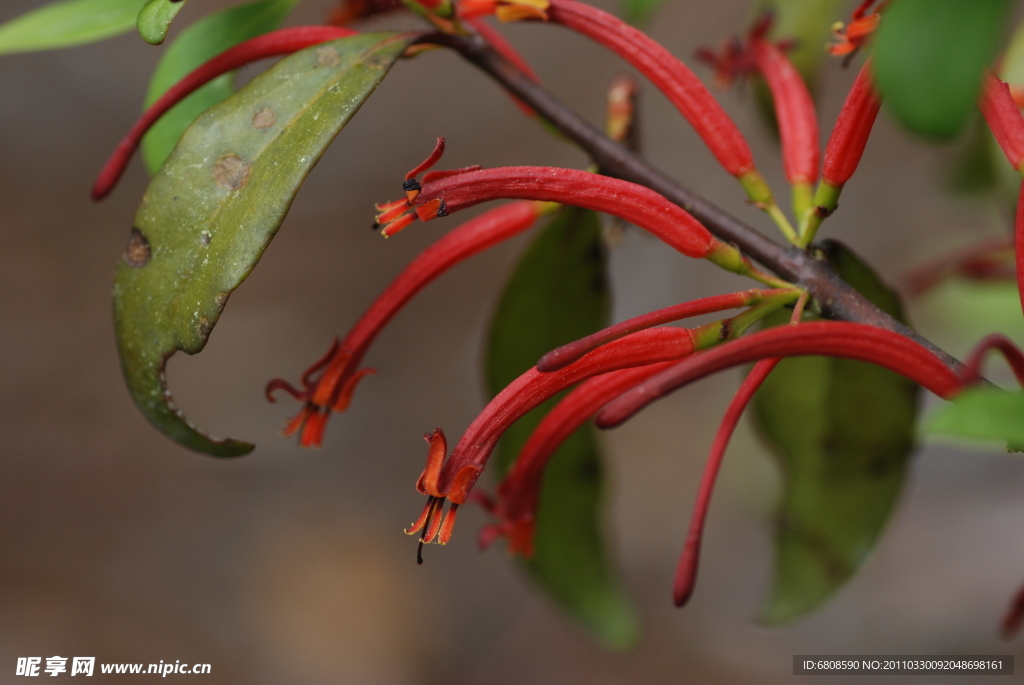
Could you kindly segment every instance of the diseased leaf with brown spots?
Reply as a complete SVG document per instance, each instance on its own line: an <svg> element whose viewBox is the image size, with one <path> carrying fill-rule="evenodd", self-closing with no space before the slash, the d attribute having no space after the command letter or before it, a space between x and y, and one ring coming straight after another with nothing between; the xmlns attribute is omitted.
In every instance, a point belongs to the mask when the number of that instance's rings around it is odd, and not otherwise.
<svg viewBox="0 0 1024 685"><path fill-rule="evenodd" d="M115 327L124 374L136 404L156 427L185 447L218 456L238 456L253 450L252 444L230 439L216 440L196 429L174 406L164 378L165 361L178 349L192 355L202 350L231 292L249 275L278 229L300 185L331 142L418 34L370 33L324 44L285 58L227 100L206 112L189 128L165 165L150 183L134 221L127 250L117 266L114 290Z"/></svg>

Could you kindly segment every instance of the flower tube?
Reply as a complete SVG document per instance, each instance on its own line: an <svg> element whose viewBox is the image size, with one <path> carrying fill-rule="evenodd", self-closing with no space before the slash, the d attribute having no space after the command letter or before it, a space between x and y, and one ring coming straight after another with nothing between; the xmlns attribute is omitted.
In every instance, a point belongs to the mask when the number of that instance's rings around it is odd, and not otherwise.
<svg viewBox="0 0 1024 685"><path fill-rule="evenodd" d="M527 371L494 397L467 429L446 461L437 458L433 442L426 467L417 484L417 489L429 498L420 517L406 532L410 534L421 532L421 544L432 542L435 536L440 544L447 544L453 526L446 521L453 513L445 514L445 523L439 523L444 502L448 500L455 507L465 502L502 434L521 417L557 393L589 378L617 370L684 358L692 354L697 347L696 331L677 328L661 328L641 331L598 348L567 367L552 373L541 373L534 368Z"/></svg>
<svg viewBox="0 0 1024 685"><path fill-rule="evenodd" d="M701 479L688 533L677 569L673 590L673 596L676 606L684 606L692 595L696 580L703 532L711 497L720 467L733 433L746 407L764 381L781 359L771 358L760 360L746 377L727 409L715 438Z"/></svg>
<svg viewBox="0 0 1024 685"><path fill-rule="evenodd" d="M843 322L812 322L761 331L702 353L660 374L616 399L597 415L596 424L603 429L618 426L652 402L693 381L734 366L773 357L820 355L854 359L879 365L914 381L944 399L951 399L963 389L965 383L929 350L897 333L869 325Z"/></svg>
<svg viewBox="0 0 1024 685"><path fill-rule="evenodd" d="M692 215L654 191L634 183L574 169L523 166L434 172L425 175L422 183L408 177L404 185L409 208L424 222L488 201L498 199L528 199L561 203L611 214L650 232L675 249L687 256L706 259L732 272L749 276L769 285L787 287L788 283L759 272L735 247L718 240ZM393 235L413 221L413 213L405 214L400 201L379 206L384 210L377 218L385 237Z"/></svg>
<svg viewBox="0 0 1024 685"><path fill-rule="evenodd" d="M553 210L551 205L526 201L510 203L487 212L451 231L420 254L401 273L373 302L340 343L336 342L325 357L308 369L302 378L303 390L298 390L282 379L271 380L266 389L267 399L273 402L273 393L281 389L304 403L303 409L289 423L284 432L289 435L299 432L299 444L304 447L321 445L325 425L330 413L344 411L347 407L356 384L369 370L358 371L358 366L377 335L398 311L429 283L456 264L532 227L538 218Z"/></svg>
<svg viewBox="0 0 1024 685"><path fill-rule="evenodd" d="M243 42L223 52L195 69L167 91L143 113L125 137L118 145L98 176L91 193L92 200L100 200L111 192L123 173L132 155L139 145L144 134L169 110L194 91L218 77L252 62L275 56L290 54L317 44L356 35L356 31L344 28L329 26L301 26L274 31Z"/></svg>
<svg viewBox="0 0 1024 685"><path fill-rule="evenodd" d="M795 216L800 217L810 210L814 183L818 180L819 150L819 129L814 104L803 78L786 56L776 45L762 38L754 37L751 47L757 67L765 79L772 94L781 140L785 173L788 181L793 187L793 204Z"/></svg>

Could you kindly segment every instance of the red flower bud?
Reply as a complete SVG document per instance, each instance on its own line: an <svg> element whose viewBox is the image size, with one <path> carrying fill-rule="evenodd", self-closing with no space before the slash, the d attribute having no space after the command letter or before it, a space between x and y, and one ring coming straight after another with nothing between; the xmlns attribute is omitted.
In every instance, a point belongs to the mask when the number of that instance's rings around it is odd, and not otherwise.
<svg viewBox="0 0 1024 685"><path fill-rule="evenodd" d="M841 110L827 146L824 157L823 176L826 182L836 187L840 187L848 181L855 171L860 161L873 125L881 105L881 99L873 87L869 61L858 74Z"/></svg>
<svg viewBox="0 0 1024 685"><path fill-rule="evenodd" d="M814 105L803 78L782 51L768 40L756 39L751 44L757 67L765 78L772 93L780 133L786 178L792 184L810 185L817 181L819 160L818 124Z"/></svg>

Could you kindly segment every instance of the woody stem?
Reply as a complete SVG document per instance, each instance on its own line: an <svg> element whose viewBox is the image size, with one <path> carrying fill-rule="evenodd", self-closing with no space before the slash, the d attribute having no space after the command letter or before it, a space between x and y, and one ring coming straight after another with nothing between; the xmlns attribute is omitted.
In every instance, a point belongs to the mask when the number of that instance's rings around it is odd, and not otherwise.
<svg viewBox="0 0 1024 685"><path fill-rule="evenodd" d="M962 363L878 308L840 278L823 259L818 258L813 251L781 246L693 191L680 184L636 154L612 140L557 100L542 86L532 81L477 37L431 34L422 41L446 46L453 49L535 110L565 136L587 152L603 173L645 186L661 194L693 215L721 240L735 244L746 255L757 261L787 281L799 285L812 295L826 318L867 324L895 332L919 343L937 355L950 370L959 373L965 368Z"/></svg>

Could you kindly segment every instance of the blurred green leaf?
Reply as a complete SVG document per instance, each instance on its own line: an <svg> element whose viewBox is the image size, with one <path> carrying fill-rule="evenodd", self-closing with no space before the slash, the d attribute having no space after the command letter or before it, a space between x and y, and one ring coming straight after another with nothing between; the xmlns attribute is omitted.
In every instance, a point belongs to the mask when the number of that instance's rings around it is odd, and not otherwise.
<svg viewBox="0 0 1024 685"><path fill-rule="evenodd" d="M1007 451L1024 451L1024 394L1019 391L1006 391L996 388L976 388L965 390L952 402L942 407L927 421L926 432L933 434L940 434L985 441L997 441L1007 446Z"/></svg>
<svg viewBox="0 0 1024 685"><path fill-rule="evenodd" d="M900 0L891 4L885 12L875 41L874 68L877 84L885 99L885 106L911 131L934 139L947 140L959 134L974 111L983 70L993 62L999 50L999 40L1005 28L1011 3L1007 0Z"/></svg>
<svg viewBox="0 0 1024 685"><path fill-rule="evenodd" d="M154 45L162 44L171 24L178 13L186 4L188 0L149 0L143 9L139 12L137 20L137 28L142 38L147 42Z"/></svg>
<svg viewBox="0 0 1024 685"><path fill-rule="evenodd" d="M259 2L236 6L206 17L187 27L164 53L152 76L145 101L146 108L192 70L234 45L277 28L299 0L263 0ZM158 171L185 130L201 113L230 96L234 89L233 84L234 72L221 76L193 93L169 111L151 128L142 140L142 156L151 175Z"/></svg>
<svg viewBox="0 0 1024 685"><path fill-rule="evenodd" d="M235 440L215 440L201 432L174 407L164 377L165 361L179 349L189 354L201 352L228 298L253 269L282 222L302 182L335 137L368 97L408 45L420 34L368 33L316 46L286 57L224 102L207 111L187 131L166 164L149 185L135 217L126 252L117 265L114 290L115 329L124 375L136 404L159 430L186 447L218 456L236 456L249 452L254 446Z"/></svg>
<svg viewBox="0 0 1024 685"><path fill-rule="evenodd" d="M566 207L550 222L524 254L507 284L491 323L485 361L488 390L493 396L532 366L543 353L607 326L610 305L606 273L607 268L598 214ZM607 646L623 650L635 643L639 632L633 605L623 591L606 556L606 544L600 529L603 499L602 466L595 430L587 425L576 432L552 457L545 473L538 511L533 559L524 564L536 582L568 612ZM496 460L505 474L543 415L558 401L554 398L515 423L501 439Z"/></svg>
<svg viewBox="0 0 1024 685"><path fill-rule="evenodd" d="M774 625L793 620L820 605L851 577L873 546L901 490L907 460L913 448L918 388L914 383L880 367L851 360L822 357L795 357L781 361L754 398L754 416L761 434L780 461L784 482L776 532L775 579L761 619ZM886 312L903 321L903 313L898 297L846 247L829 240L823 246L830 263L845 280ZM788 312L777 312L768 324L775 325L788 321Z"/></svg>
<svg viewBox="0 0 1024 685"><path fill-rule="evenodd" d="M0 54L36 51L70 47L106 39L128 31L134 27L141 7L145 4L146 0L67 0L47 5L18 17L0 25Z"/></svg>
<svg viewBox="0 0 1024 685"><path fill-rule="evenodd" d="M985 193L995 190L999 182L995 156L990 141L994 141L987 127L980 118L975 120L977 124L972 126L962 148L951 163L948 174L948 184L951 191L964 194L976 194Z"/></svg>
<svg viewBox="0 0 1024 685"><path fill-rule="evenodd" d="M622 16L628 23L636 25L644 23L649 20L664 3L667 0L620 0L620 5Z"/></svg>

